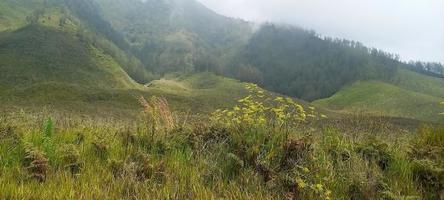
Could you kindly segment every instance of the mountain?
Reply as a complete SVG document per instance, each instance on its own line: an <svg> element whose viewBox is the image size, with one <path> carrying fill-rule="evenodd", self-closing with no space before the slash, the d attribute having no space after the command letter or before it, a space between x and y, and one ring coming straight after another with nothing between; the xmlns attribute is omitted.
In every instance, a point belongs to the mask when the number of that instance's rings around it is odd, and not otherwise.
<svg viewBox="0 0 444 200"><path fill-rule="evenodd" d="M444 97L440 63L405 63L400 61L397 56L374 48L369 48L358 42L320 36L315 32L292 26L266 23L259 26L252 23L219 15L193 0L5 0L0 3L0 92L0 100L13 105L18 103L44 105L67 101L73 104L79 102L86 107L97 108L100 103L107 102L114 108L133 109L127 104L138 104L133 97L142 94L172 95L167 83L164 92L145 87L146 83L156 83L168 74L179 74L187 76L209 72L243 81L256 83L268 90L308 101L314 101L315 105L339 112L353 112L357 109L384 115L436 121L432 113L424 115L418 111L428 112L438 108L437 100ZM196 96L179 96L189 102L179 107L199 107ZM202 95L210 99L221 96L210 92ZM238 82L229 87L238 92L242 85ZM412 99L407 103L401 103L406 99ZM57 106L66 107L66 102ZM176 102L182 101L177 97Z"/></svg>

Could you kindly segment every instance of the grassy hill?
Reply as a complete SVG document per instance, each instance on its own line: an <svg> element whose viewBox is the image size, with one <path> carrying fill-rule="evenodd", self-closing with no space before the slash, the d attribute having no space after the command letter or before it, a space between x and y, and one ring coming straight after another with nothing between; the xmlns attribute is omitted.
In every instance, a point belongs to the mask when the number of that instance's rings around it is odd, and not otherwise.
<svg viewBox="0 0 444 200"><path fill-rule="evenodd" d="M32 112L41 112L44 108L58 112L64 112L79 115L84 115L102 117L115 117L128 119L133 118L139 114L140 110L138 99L141 95L147 98L154 96L166 98L169 102L172 109L180 113L197 114L195 113L206 114L212 112L217 108L225 108L232 107L238 100L246 95L244 84L236 80L217 76L213 74L201 73L202 74L178 75L170 75L150 83L145 86L141 85L130 88L98 88L75 84L69 84L61 82L46 82L33 84L25 87L3 88L0 97L2 104L1 110L17 111L21 109Z"/></svg>
<svg viewBox="0 0 444 200"><path fill-rule="evenodd" d="M416 119L427 121L442 122L444 117L439 115L442 106L440 103L444 97L443 89L444 87L444 80L439 78L433 78L403 69L400 69L392 82L372 81L359 81L343 89L331 97L319 100L313 102L314 105L345 113L354 113L359 112L376 115Z"/></svg>
<svg viewBox="0 0 444 200"><path fill-rule="evenodd" d="M66 33L39 25L31 25L13 32L4 33L0 35L0 54L2 62L0 64L2 73L0 83L7 86L16 87L33 84L32 83L54 81L82 85L95 86L99 88L126 88L135 87L135 83L131 80L117 63L112 58L93 46L87 43L83 43L73 36Z"/></svg>

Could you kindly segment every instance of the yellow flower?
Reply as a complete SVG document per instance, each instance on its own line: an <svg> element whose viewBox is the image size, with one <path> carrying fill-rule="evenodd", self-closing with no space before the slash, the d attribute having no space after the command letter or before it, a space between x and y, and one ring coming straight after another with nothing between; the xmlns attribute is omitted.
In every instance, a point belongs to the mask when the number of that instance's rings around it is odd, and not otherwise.
<svg viewBox="0 0 444 200"><path fill-rule="evenodd" d="M284 100L284 98L282 97L276 97L275 101L283 102Z"/></svg>
<svg viewBox="0 0 444 200"><path fill-rule="evenodd" d="M332 192L330 190L326 190L325 193L326 196L330 196Z"/></svg>
<svg viewBox="0 0 444 200"><path fill-rule="evenodd" d="M311 171L307 168L305 166L303 169L303 172L308 173Z"/></svg>
<svg viewBox="0 0 444 200"><path fill-rule="evenodd" d="M315 188L317 191L322 191L323 190L323 186L321 184L317 184L316 183Z"/></svg>
<svg viewBox="0 0 444 200"><path fill-rule="evenodd" d="M286 99L288 103L293 103L293 99L292 99L288 97Z"/></svg>
<svg viewBox="0 0 444 200"><path fill-rule="evenodd" d="M299 187L303 189L304 188L306 187L306 184L302 179L298 178L297 177L296 181Z"/></svg>

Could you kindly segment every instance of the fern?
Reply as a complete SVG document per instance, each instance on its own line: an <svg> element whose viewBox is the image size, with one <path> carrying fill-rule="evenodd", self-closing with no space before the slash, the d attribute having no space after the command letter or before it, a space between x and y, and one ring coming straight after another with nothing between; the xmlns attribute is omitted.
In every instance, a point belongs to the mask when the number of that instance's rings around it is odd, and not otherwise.
<svg viewBox="0 0 444 200"><path fill-rule="evenodd" d="M53 133L53 122L51 118L48 118L45 122L43 126L43 134L45 138L51 138Z"/></svg>
<svg viewBox="0 0 444 200"><path fill-rule="evenodd" d="M43 129L43 149L45 153L51 159L49 160L53 160L54 157L55 159L55 145L54 145L52 140L53 130L53 122L51 118L49 118L44 122Z"/></svg>

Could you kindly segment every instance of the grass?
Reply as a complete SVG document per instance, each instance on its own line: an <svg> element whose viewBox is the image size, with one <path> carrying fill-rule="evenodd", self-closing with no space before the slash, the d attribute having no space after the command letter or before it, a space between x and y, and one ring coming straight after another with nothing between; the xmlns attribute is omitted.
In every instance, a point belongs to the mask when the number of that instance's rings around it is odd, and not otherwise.
<svg viewBox="0 0 444 200"><path fill-rule="evenodd" d="M443 178L442 159L443 130L430 127L419 128L418 134L387 126L375 121L378 128L362 126L358 131L352 122L340 127L327 123L328 119L314 117L304 122L279 126L281 109L285 112L294 112L281 105L287 102L276 98L279 103L264 103L272 108L268 111L262 109L257 102L242 101L240 108L223 112L224 119L213 121L209 120L187 121L182 117L171 120L177 112L162 112L171 109L158 101L146 100L145 112L135 120L130 121L49 114L6 113L0 117L0 199L7 199L296 199L442 199ZM244 116L252 108L258 113L269 112L262 123L250 123L248 117L241 118L245 123L231 123L238 116ZM176 83L166 82L173 88L187 88L200 82L192 76L179 78L181 82ZM154 130L150 119L163 119ZM253 101L261 94L253 92Z"/></svg>

